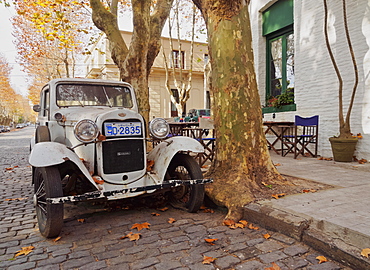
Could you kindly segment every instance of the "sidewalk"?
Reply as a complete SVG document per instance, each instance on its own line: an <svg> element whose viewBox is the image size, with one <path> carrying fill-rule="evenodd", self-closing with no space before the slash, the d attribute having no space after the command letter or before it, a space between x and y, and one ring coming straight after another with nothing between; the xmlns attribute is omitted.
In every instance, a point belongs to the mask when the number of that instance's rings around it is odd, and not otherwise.
<svg viewBox="0 0 370 270"><path fill-rule="evenodd" d="M246 219L256 222L268 229L278 231L301 241L310 246L355 269L370 269L370 260L360 255L362 250L370 247L370 208L368 204L370 197L370 164L346 163L340 163L332 161L319 160L315 158L300 157L296 160L289 156L285 157L270 153L274 164L281 164L277 168L281 174L293 176L331 185L336 187L313 193L297 194L277 199L262 201L248 205L245 209Z"/></svg>

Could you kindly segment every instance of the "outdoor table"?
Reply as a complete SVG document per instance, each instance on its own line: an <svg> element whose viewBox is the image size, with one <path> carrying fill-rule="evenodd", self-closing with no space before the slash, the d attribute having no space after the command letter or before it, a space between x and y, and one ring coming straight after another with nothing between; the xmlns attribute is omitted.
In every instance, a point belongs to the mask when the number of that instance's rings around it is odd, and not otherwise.
<svg viewBox="0 0 370 270"><path fill-rule="evenodd" d="M280 154L279 152L280 150L282 155L282 153L281 149L277 149L275 146L277 142L282 142L282 134L288 129L294 126L294 122L284 121L264 121L262 124L268 128L265 131L265 135L270 132L270 134L274 134L273 142L271 142L266 138L267 143L269 148L273 150L275 153Z"/></svg>

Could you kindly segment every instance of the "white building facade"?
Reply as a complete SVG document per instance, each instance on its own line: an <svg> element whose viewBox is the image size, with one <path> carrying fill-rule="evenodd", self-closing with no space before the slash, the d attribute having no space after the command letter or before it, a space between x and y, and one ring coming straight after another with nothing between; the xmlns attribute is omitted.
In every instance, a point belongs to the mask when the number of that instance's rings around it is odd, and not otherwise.
<svg viewBox="0 0 370 270"><path fill-rule="evenodd" d="M265 121L294 121L294 116L299 115L305 117L319 115L319 155L326 157L332 157L330 144L328 138L339 134L338 109L338 81L325 44L324 29L324 8L323 1L301 0L252 0L250 4L250 8L255 67ZM364 158L370 161L370 5L370 1L366 0L351 1L347 0L347 9L348 25L359 72L359 82L351 119L351 130L353 134L361 133L363 138L359 140L355 154L358 159ZM343 98L346 113L355 79L353 67L344 30L342 1L334 0L328 0L328 21L329 39L343 79ZM287 92L294 92L294 103L276 108L270 106L271 97Z"/></svg>
<svg viewBox="0 0 370 270"><path fill-rule="evenodd" d="M175 63L175 69L178 76L180 72L177 66L181 63L182 69L186 84L190 68L190 41L181 40L181 50L179 50L179 44L178 40L173 40L173 45L171 49L169 38L162 37L162 48L153 64L149 78L150 117L160 117L169 118L177 116L176 109L170 99L170 95L166 89L166 80L165 63L163 53L163 49L169 63L170 62L170 58L176 55L182 59ZM205 65L208 60L208 49L206 43L195 42L194 47L194 51L192 75L192 87L190 93L190 97L186 104L184 112L186 113L191 109L209 109L210 105L210 97L205 80ZM92 78L114 80L119 80L119 71L111 58L109 47L109 43L106 37L102 35L90 50L91 54L87 56L84 62L86 66L86 78ZM126 44L130 44L132 32L121 31ZM172 91L176 91L172 77L172 68L169 64L170 76L170 87Z"/></svg>

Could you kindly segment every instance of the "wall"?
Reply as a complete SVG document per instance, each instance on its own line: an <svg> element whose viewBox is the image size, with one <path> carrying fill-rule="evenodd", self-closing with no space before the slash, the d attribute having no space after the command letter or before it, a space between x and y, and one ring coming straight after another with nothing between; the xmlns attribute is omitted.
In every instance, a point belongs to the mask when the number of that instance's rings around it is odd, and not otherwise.
<svg viewBox="0 0 370 270"><path fill-rule="evenodd" d="M168 38L162 38L163 47L154 62L149 78L149 90L151 111L150 112L150 117L162 117L169 118L171 115L171 105L170 96L165 87L165 74L163 49L168 60L170 55L171 50ZM103 35L91 49L90 47L91 55L87 56L84 62L87 66L87 73L86 77L91 78L96 78L112 80L119 80L118 68L114 64L111 58L109 50L109 42ZM192 83L192 87L189 99L186 104L186 114L189 109L202 109L206 107L204 75L204 55L208 53L207 43L195 43L194 50ZM190 41L181 41L181 50L185 51L185 63L184 74L187 74L190 67ZM129 44L131 39L131 32L121 31L126 44ZM178 41L174 39L173 44L173 49L178 51L179 47ZM170 79L170 85L172 89L175 88L174 84Z"/></svg>
<svg viewBox="0 0 370 270"><path fill-rule="evenodd" d="M331 150L328 138L339 134L338 121L338 82L325 45L323 28L324 12L322 1L302 0L295 0L294 5L295 60L295 102L298 110L294 112L275 113L276 119L272 118L273 114L265 114L265 120L288 120L293 121L295 113L305 117L318 114L320 118L319 137L319 154L326 157L332 156ZM359 158L365 158L370 160L370 108L370 55L369 51L370 37L370 4L365 0L347 1L348 23L359 71L359 83L351 120L351 129L354 134L362 133L363 139L359 141L355 155ZM333 51L344 79L344 104L347 109L354 80L354 74L347 44L344 33L342 7L341 1L329 0L329 29L330 41L333 47ZM265 99L265 38L261 35L262 27L261 12L277 1L260 1L252 1L250 6L256 70L262 105Z"/></svg>

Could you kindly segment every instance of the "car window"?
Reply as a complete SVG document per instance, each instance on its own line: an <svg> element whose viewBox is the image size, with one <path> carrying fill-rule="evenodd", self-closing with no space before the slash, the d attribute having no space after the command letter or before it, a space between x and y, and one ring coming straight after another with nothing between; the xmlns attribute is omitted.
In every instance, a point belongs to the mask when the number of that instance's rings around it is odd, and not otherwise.
<svg viewBox="0 0 370 270"><path fill-rule="evenodd" d="M78 106L99 106L120 107L131 108L133 105L130 88L120 86L100 85L76 84L59 84L57 87L56 97L57 95L57 105L61 107Z"/></svg>

